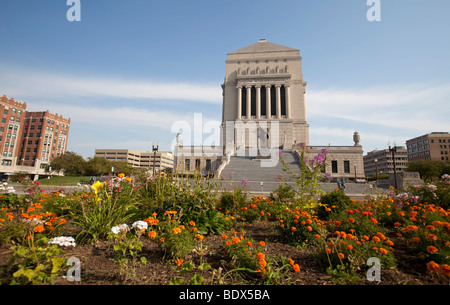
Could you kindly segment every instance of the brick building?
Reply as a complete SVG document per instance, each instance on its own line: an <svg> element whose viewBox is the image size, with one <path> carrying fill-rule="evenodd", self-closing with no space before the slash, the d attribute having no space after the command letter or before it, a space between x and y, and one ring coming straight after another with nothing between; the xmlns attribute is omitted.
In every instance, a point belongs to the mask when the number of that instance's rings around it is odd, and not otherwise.
<svg viewBox="0 0 450 305"><path fill-rule="evenodd" d="M432 132L406 141L407 148L408 152L408 161L424 160L445 161L449 161L450 153L450 136L449 132Z"/></svg>
<svg viewBox="0 0 450 305"><path fill-rule="evenodd" d="M70 125L71 120L60 115L51 113L47 110L42 112L28 112L26 109L27 103L23 103L7 97L4 94L0 99L0 112L1 116L0 133L0 175L8 175L17 172L26 172L33 175L45 174L45 169L53 158L66 152Z"/></svg>

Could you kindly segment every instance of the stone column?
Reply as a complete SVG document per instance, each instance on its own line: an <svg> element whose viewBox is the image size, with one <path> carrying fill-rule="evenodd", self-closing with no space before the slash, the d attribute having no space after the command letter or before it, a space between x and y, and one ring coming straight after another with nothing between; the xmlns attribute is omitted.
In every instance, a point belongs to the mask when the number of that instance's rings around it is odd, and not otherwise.
<svg viewBox="0 0 450 305"><path fill-rule="evenodd" d="M251 86L246 86L247 93L246 96L246 118L249 119L251 118Z"/></svg>
<svg viewBox="0 0 450 305"><path fill-rule="evenodd" d="M261 91L260 93L261 86L259 85L257 86L256 87L256 119L260 119L261 113Z"/></svg>
<svg viewBox="0 0 450 305"><path fill-rule="evenodd" d="M281 90L281 85L276 85L276 113L277 119L281 119L281 95L280 88Z"/></svg>
<svg viewBox="0 0 450 305"><path fill-rule="evenodd" d="M268 85L264 88L266 88L266 115L267 119L271 119L271 87L272 86Z"/></svg>
<svg viewBox="0 0 450 305"><path fill-rule="evenodd" d="M242 88L243 87L239 86L236 88L238 89L237 100L237 119L241 119L242 113L241 114L242 104Z"/></svg>
<svg viewBox="0 0 450 305"><path fill-rule="evenodd" d="M286 118L290 118L290 87L289 85L285 85L285 102L286 114Z"/></svg>

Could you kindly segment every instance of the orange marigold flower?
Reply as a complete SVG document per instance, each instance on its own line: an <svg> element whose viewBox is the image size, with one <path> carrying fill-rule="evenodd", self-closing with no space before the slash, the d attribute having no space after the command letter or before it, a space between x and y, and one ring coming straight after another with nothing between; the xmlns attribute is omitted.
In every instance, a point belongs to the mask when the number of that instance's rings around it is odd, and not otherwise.
<svg viewBox="0 0 450 305"><path fill-rule="evenodd" d="M342 238L346 238L347 236L348 235L344 232L340 232L340 237Z"/></svg>
<svg viewBox="0 0 450 305"><path fill-rule="evenodd" d="M432 261L431 261L427 263L427 270L434 272L438 272L440 268L440 267L436 262Z"/></svg>
<svg viewBox="0 0 450 305"><path fill-rule="evenodd" d="M291 227L291 231L294 232L296 231L296 227Z"/></svg>
<svg viewBox="0 0 450 305"><path fill-rule="evenodd" d="M388 252L386 249L382 248L380 248L379 251L380 253L386 255Z"/></svg>
<svg viewBox="0 0 450 305"><path fill-rule="evenodd" d="M179 266L183 263L183 259L177 259L179 260L175 260L175 264L178 266Z"/></svg>
<svg viewBox="0 0 450 305"><path fill-rule="evenodd" d="M380 238L376 236L374 236L373 238L372 236L372 241L376 242L380 242Z"/></svg>
<svg viewBox="0 0 450 305"><path fill-rule="evenodd" d="M339 254L338 252L338 256L341 260L342 259L346 256L344 254L340 252Z"/></svg>
<svg viewBox="0 0 450 305"><path fill-rule="evenodd" d="M438 239L438 238L436 234L428 234L426 238L428 241L433 241Z"/></svg>
<svg viewBox="0 0 450 305"><path fill-rule="evenodd" d="M177 234L181 233L181 229L178 227L172 229L172 233L176 235Z"/></svg>
<svg viewBox="0 0 450 305"><path fill-rule="evenodd" d="M446 264L442 264L440 267L440 269L441 273L447 276L448 277L450 277L450 266Z"/></svg>
<svg viewBox="0 0 450 305"><path fill-rule="evenodd" d="M247 244L249 247L252 247L252 242L248 241Z"/></svg>
<svg viewBox="0 0 450 305"><path fill-rule="evenodd" d="M385 240L387 238L384 236L385 235L380 232L378 232L377 231L376 236L382 239L383 240Z"/></svg>
<svg viewBox="0 0 450 305"><path fill-rule="evenodd" d="M394 244L392 241L388 240L387 241L386 239L385 244L389 246L393 246Z"/></svg>
<svg viewBox="0 0 450 305"><path fill-rule="evenodd" d="M264 241L260 241L259 244L264 247L265 245L266 247L266 243Z"/></svg>
<svg viewBox="0 0 450 305"><path fill-rule="evenodd" d="M401 223L400 222L396 222L395 221L394 226L397 227L401 226Z"/></svg>
<svg viewBox="0 0 450 305"><path fill-rule="evenodd" d="M353 246L351 245L347 245L347 247L345 247L349 250L352 250L353 248Z"/></svg>
<svg viewBox="0 0 450 305"><path fill-rule="evenodd" d="M379 222L375 219L377 218L372 217L370 220L375 224L376 224Z"/></svg>
<svg viewBox="0 0 450 305"><path fill-rule="evenodd" d="M223 240L228 238L228 236L224 234L220 237L223 239Z"/></svg>
<svg viewBox="0 0 450 305"><path fill-rule="evenodd" d="M197 240L202 241L204 238L205 237L200 234L196 234L195 237Z"/></svg>
<svg viewBox="0 0 450 305"><path fill-rule="evenodd" d="M288 258L290 265L293 266L295 262L290 258Z"/></svg>
<svg viewBox="0 0 450 305"><path fill-rule="evenodd" d="M40 233L44 231L44 227L41 225L39 225L35 227L34 232Z"/></svg>
<svg viewBox="0 0 450 305"><path fill-rule="evenodd" d="M192 226L196 226L196 223L193 221L189 221L189 224Z"/></svg>
<svg viewBox="0 0 450 305"><path fill-rule="evenodd" d="M165 238L163 237L161 237L160 240L161 243L165 241Z"/></svg>
<svg viewBox="0 0 450 305"><path fill-rule="evenodd" d="M148 234L148 235L150 239L154 239L157 235L156 231L150 231Z"/></svg>
<svg viewBox="0 0 450 305"><path fill-rule="evenodd" d="M322 237L318 234L317 233L314 237L317 239L320 239Z"/></svg>
<svg viewBox="0 0 450 305"><path fill-rule="evenodd" d="M293 264L295 265L292 265L294 272L298 273L299 271L300 273L300 266L297 264Z"/></svg>
<svg viewBox="0 0 450 305"><path fill-rule="evenodd" d="M226 240L226 245L231 245L232 243L229 239L227 242Z"/></svg>
<svg viewBox="0 0 450 305"><path fill-rule="evenodd" d="M411 242L420 243L420 241L421 241L419 237L413 237L412 239L411 237Z"/></svg>
<svg viewBox="0 0 450 305"><path fill-rule="evenodd" d="M439 251L438 250L435 246L434 246L428 246L427 248L427 252L430 254L434 254Z"/></svg>
<svg viewBox="0 0 450 305"><path fill-rule="evenodd" d="M326 251L327 254L330 254L331 253L331 249L329 248L327 248Z"/></svg>

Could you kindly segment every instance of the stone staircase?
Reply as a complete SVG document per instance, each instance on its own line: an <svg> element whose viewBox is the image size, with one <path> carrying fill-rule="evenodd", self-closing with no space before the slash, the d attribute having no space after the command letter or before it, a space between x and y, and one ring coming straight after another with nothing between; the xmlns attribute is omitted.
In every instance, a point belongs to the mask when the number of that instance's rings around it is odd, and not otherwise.
<svg viewBox="0 0 450 305"><path fill-rule="evenodd" d="M233 181L241 181L246 178L249 182L253 181L262 182L266 181L271 182L275 182L279 175L284 175L286 178L290 176L282 170L283 164L280 159L274 167L265 167L261 166L261 162L268 161L257 157L248 157L246 152L246 156L231 156L228 164L224 168L222 172L222 176L225 179L230 179L230 172ZM297 156L290 151L282 151L282 157L284 160L294 171L298 172L298 164L299 164Z"/></svg>

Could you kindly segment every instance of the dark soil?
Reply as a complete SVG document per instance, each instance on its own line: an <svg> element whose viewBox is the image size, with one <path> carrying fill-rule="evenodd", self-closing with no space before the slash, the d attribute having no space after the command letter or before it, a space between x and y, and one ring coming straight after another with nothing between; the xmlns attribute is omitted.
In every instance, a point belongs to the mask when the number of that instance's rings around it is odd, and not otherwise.
<svg viewBox="0 0 450 305"><path fill-rule="evenodd" d="M180 274L181 267L177 266L172 262L164 259L164 254L157 244L147 239L143 239L144 247L141 256L145 256L148 262L144 265L139 263L128 271L126 276L120 273L118 264L114 259L114 252L107 241L102 241L95 244L80 244L73 248L64 249L66 258L77 257L81 262L81 282L70 282L64 277L59 277L55 284L60 285L167 285L175 277L184 278L184 285L189 283L191 274ZM266 255L274 258L281 256L290 258L300 265L301 269L299 273L289 272L287 278L282 278L278 284L285 285L331 285L330 277L325 271L327 266L323 265L314 257L314 253L308 247L299 248L288 245L275 230L275 223L268 223L258 222L251 225L238 228L238 230L244 230L246 236L256 241L266 241ZM357 284L370 285L448 285L448 279L444 279L428 273L422 260L410 256L400 247L396 253L397 260L397 269L381 270L381 282L370 282L365 279L365 274L360 275L362 281ZM209 254L203 257L203 261L211 265L212 269L203 272L197 271L195 273L204 277L206 284L217 283L217 270L222 268L222 276L228 271L234 268L223 255L223 249L220 235L211 235L204 239L203 244L208 246ZM263 283L253 279L243 278L237 274L224 277L222 284L235 285L258 284ZM2 244L0 248L0 268L5 268L11 256L10 244ZM185 261L192 260L198 267L200 258L196 255L188 256ZM216 272L213 278L214 269Z"/></svg>

